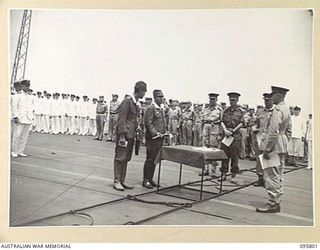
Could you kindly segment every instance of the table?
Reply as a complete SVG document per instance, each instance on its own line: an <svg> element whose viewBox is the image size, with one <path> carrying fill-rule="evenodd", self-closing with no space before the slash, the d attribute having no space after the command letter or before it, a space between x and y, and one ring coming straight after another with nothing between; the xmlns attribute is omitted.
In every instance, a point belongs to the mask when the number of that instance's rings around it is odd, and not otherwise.
<svg viewBox="0 0 320 250"><path fill-rule="evenodd" d="M194 189L185 187L185 184L181 184L182 166L184 164L193 167L202 169L201 181L200 196L200 200L202 200L203 188L203 175L205 168L205 164L211 161L217 161L224 160L228 159L224 151L219 149L211 148L198 147L183 145L178 145L174 146L163 146L156 157L155 164L159 163L158 182L158 186L160 185L161 163L162 160L167 160L173 162L180 163L179 184L171 187L177 187L181 188L181 187L189 189L199 191L198 189ZM220 194L222 191L222 180L220 183ZM157 193L162 190L157 186ZM206 193L212 193L207 191L206 191Z"/></svg>

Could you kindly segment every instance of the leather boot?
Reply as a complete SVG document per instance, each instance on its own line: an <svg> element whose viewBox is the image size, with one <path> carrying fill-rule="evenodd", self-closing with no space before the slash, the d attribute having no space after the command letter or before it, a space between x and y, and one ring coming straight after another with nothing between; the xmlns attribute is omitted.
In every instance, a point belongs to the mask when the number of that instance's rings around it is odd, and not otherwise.
<svg viewBox="0 0 320 250"><path fill-rule="evenodd" d="M114 183L113 188L116 190L120 191L124 191L124 187L122 185L119 181L115 180Z"/></svg>
<svg viewBox="0 0 320 250"><path fill-rule="evenodd" d="M265 207L261 208L257 208L256 211L256 212L263 213L276 213L280 212L280 204L278 203L270 204L269 202Z"/></svg>
<svg viewBox="0 0 320 250"><path fill-rule="evenodd" d="M153 189L153 187L149 181L150 180L145 180L142 182L142 186L148 188L149 189Z"/></svg>
<svg viewBox="0 0 320 250"><path fill-rule="evenodd" d="M121 182L121 185L126 189L133 189L133 186L129 185L124 182Z"/></svg>
<svg viewBox="0 0 320 250"><path fill-rule="evenodd" d="M154 187L162 187L160 185L156 184L153 180L149 180L150 184Z"/></svg>

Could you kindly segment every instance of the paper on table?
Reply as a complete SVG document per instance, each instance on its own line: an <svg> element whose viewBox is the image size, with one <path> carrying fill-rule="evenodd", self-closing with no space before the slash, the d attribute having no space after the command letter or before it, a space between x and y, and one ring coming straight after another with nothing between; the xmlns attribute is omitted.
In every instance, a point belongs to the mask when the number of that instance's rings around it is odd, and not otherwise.
<svg viewBox="0 0 320 250"><path fill-rule="evenodd" d="M228 147L231 145L234 140L234 137L230 136L228 137L224 137L224 140L223 138L222 143Z"/></svg>
<svg viewBox="0 0 320 250"><path fill-rule="evenodd" d="M268 160L263 158L263 154L259 155L259 159L261 164L262 169L264 169L272 167L280 166L280 159L278 153L274 152L270 153L269 152L270 159Z"/></svg>
<svg viewBox="0 0 320 250"><path fill-rule="evenodd" d="M200 147L193 147L190 149L195 150L207 152L220 150L215 148Z"/></svg>

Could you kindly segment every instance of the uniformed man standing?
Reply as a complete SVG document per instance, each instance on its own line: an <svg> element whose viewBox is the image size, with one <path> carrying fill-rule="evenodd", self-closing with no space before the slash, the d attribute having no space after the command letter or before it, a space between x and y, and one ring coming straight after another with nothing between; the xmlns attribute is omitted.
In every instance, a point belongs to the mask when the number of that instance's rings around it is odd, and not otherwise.
<svg viewBox="0 0 320 250"><path fill-rule="evenodd" d="M232 143L228 146L221 142L221 148L226 154L228 158L227 160L223 160L221 169L222 173L222 177L221 181L226 180L226 175L229 169L229 163L231 159L231 171L232 177L230 182L237 185L236 176L239 172L239 168L238 164L239 160L239 149L241 145L241 135L239 129L243 126L244 118L244 110L237 104L239 100L240 94L235 92L228 93L230 103L230 107L226 108L222 113L221 126L225 137L233 139Z"/></svg>
<svg viewBox="0 0 320 250"><path fill-rule="evenodd" d="M110 101L109 114L109 128L108 135L109 137L108 141L115 141L117 121L118 117L120 101L119 103L118 99L118 95L116 94L112 94L112 100Z"/></svg>
<svg viewBox="0 0 320 250"><path fill-rule="evenodd" d="M261 145L261 138L265 137L267 132L267 126L274 108L272 97L272 94L268 93L264 93L263 98L265 103L265 107L260 109L255 120L255 124L252 128L253 147L255 150L255 155L257 156L256 163L256 173L258 176L258 181L253 185L257 187L262 186L266 185L263 176L263 170L261 166L261 164L258 157L263 152L260 143Z"/></svg>
<svg viewBox="0 0 320 250"><path fill-rule="evenodd" d="M30 128L32 125L34 117L33 118L32 101L32 97L27 93L30 86L30 82L31 81L27 80L20 81L22 92L16 94L16 96L13 100L12 105L12 115L14 124L13 125L12 147L12 151L11 156L15 158L19 156L24 157L28 156L24 152L28 137Z"/></svg>
<svg viewBox="0 0 320 250"><path fill-rule="evenodd" d="M292 128L290 112L287 106L284 101L286 94L289 90L281 87L272 86L272 98L275 105L276 105L271 115L270 120L267 127L267 132L264 138L262 138L263 158L269 161L270 157L269 154L273 152L277 152L280 159L280 165L269 167L264 169L265 186L269 196L269 200L266 206L262 208L257 208L256 211L262 213L275 213L280 212L280 197L283 193L283 175L285 164L285 155L288 151L288 142L291 136L291 128Z"/></svg>
<svg viewBox="0 0 320 250"><path fill-rule="evenodd" d="M34 113L35 121L35 128L33 132L41 132L42 128L43 130L42 121L42 117L41 119L42 113L42 102L43 104L42 94L39 90L37 93L37 97L34 102L35 109Z"/></svg>
<svg viewBox="0 0 320 250"><path fill-rule="evenodd" d="M124 189L132 189L133 187L125 183L128 162L131 160L135 138L137 130L138 124L138 110L137 104L139 99L143 98L147 90L146 85L143 81L139 81L135 84L133 96L127 95L121 103L119 107L119 112L117 125L116 132L116 143L114 163L114 183L113 188L119 191L124 191Z"/></svg>
<svg viewBox="0 0 320 250"><path fill-rule="evenodd" d="M144 164L143 179L142 185L147 188L152 189L153 187L157 187L157 184L153 180L154 172L156 167L154 162L163 144L163 136L160 136L167 132L167 120L168 118L165 112L165 108L163 104L164 100L164 96L162 90L153 90L154 103L149 106L146 110L145 116L146 140L146 152L147 150L146 160Z"/></svg>
<svg viewBox="0 0 320 250"><path fill-rule="evenodd" d="M203 131L203 126L202 122L203 118L202 104L194 104L194 112L193 131L193 146L199 147L203 145L202 133Z"/></svg>
<svg viewBox="0 0 320 250"><path fill-rule="evenodd" d="M170 108L169 109L169 117L168 126L169 132L173 135L172 144L172 145L176 145L178 142L179 128L181 121L181 110L178 104L177 100L172 100L172 103Z"/></svg>
<svg viewBox="0 0 320 250"><path fill-rule="evenodd" d="M194 111L190 108L192 107L192 103L189 101L187 103L186 101L186 106L182 111L181 119L182 123L181 131L182 133L182 145L192 145L192 132L194 116Z"/></svg>
<svg viewBox="0 0 320 250"><path fill-rule="evenodd" d="M104 102L104 96L99 96L99 100L96 109L96 123L97 131L96 138L93 140L98 140L102 141L103 138L105 121L108 113L108 108L106 104Z"/></svg>
<svg viewBox="0 0 320 250"><path fill-rule="evenodd" d="M203 139L203 145L207 147L209 147L220 148L221 134L220 128L222 108L217 103L218 98L219 94L214 93L210 93L209 96L209 107L205 108L203 112L203 135L202 133ZM212 174L214 177L216 173L217 161L216 163L215 161L211 163L212 167ZM206 168L204 172L204 175L209 175L209 168L208 164L206 164Z"/></svg>
<svg viewBox="0 0 320 250"><path fill-rule="evenodd" d="M89 135L95 136L96 134L96 110L97 102L97 98L93 98L92 101L89 106Z"/></svg>

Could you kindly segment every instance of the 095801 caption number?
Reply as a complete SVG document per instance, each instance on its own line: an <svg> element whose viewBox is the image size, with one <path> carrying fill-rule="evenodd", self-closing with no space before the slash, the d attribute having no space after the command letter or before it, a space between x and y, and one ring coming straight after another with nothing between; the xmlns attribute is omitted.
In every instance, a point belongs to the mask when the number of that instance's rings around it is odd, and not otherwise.
<svg viewBox="0 0 320 250"><path fill-rule="evenodd" d="M300 248L305 249L313 249L317 248L317 244L300 244L300 246L299 244Z"/></svg>

